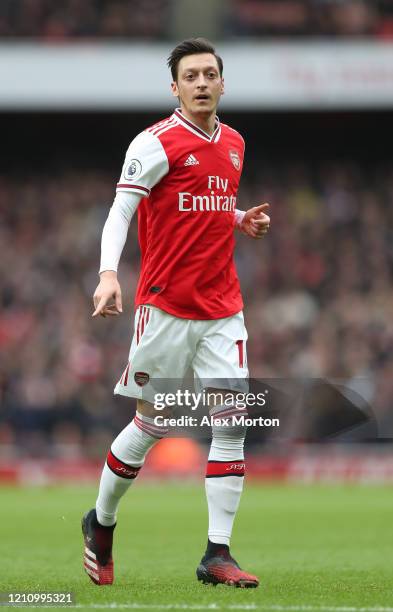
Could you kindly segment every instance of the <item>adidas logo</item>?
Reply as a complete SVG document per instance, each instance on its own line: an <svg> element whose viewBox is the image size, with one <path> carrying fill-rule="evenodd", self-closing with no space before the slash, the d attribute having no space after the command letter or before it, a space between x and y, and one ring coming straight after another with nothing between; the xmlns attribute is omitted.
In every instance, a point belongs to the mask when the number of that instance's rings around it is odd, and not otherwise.
<svg viewBox="0 0 393 612"><path fill-rule="evenodd" d="M185 163L184 162L184 166L198 165L199 163L199 162L195 157L194 155L190 154Z"/></svg>

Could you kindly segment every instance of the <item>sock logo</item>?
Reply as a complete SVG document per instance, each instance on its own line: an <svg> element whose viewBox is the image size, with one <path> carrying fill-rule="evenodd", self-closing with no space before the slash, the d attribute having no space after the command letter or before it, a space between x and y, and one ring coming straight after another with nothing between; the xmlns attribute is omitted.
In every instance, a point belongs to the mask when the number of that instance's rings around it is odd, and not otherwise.
<svg viewBox="0 0 393 612"><path fill-rule="evenodd" d="M114 468L116 472L122 473L126 476L132 477L137 475L138 471L136 468L128 469L122 466L120 467L116 467Z"/></svg>
<svg viewBox="0 0 393 612"><path fill-rule="evenodd" d="M237 476L242 477L245 473L245 464L244 460L236 460L227 462L225 461L213 461L209 460L207 464L206 478L218 477Z"/></svg>
<svg viewBox="0 0 393 612"><path fill-rule="evenodd" d="M111 471L118 476L123 478L130 479L135 479L139 472L140 467L134 467L126 464L117 458L110 449L107 456L107 464Z"/></svg>
<svg viewBox="0 0 393 612"><path fill-rule="evenodd" d="M243 471L244 474L245 468L245 463L231 463L226 469L226 471L233 471L231 470L237 471L235 470Z"/></svg>

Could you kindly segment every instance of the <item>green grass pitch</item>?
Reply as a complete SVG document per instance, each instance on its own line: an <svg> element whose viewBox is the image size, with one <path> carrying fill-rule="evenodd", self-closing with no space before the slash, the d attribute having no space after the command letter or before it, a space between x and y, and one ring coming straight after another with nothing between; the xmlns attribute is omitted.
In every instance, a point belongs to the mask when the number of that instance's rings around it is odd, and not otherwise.
<svg viewBox="0 0 393 612"><path fill-rule="evenodd" d="M392 543L393 517L393 492L391 488L379 486L342 486L258 485L247 482L234 530L231 550L242 567L260 576L261 584L258 589L243 590L222 586L202 585L196 581L195 569L205 547L207 522L203 484L145 483L140 478L122 501L115 537L115 585L107 587L96 587L82 571L82 541L80 523L82 513L94 505L96 489L92 487L0 488L0 532L1 556L0 591L73 591L78 609L210 609L303 611L322 609L329 610L386 609L393 612L393 566Z"/></svg>

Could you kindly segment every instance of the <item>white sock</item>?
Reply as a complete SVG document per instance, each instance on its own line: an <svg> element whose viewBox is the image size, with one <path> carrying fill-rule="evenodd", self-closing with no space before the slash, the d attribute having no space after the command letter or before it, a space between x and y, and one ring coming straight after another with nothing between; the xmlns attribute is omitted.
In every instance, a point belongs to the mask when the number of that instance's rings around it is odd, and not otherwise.
<svg viewBox="0 0 393 612"><path fill-rule="evenodd" d="M144 416L137 412L133 421L123 429L114 441L109 452L102 472L96 506L97 519L100 524L106 526L111 526L116 523L118 507L120 500L135 479L144 463L146 455L153 445L167 433L166 429L155 425L152 418Z"/></svg>
<svg viewBox="0 0 393 612"><path fill-rule="evenodd" d="M229 545L235 516L238 508L243 487L245 467L244 458L244 443L246 428L242 426L212 426L212 440L208 460L205 484L209 516L208 538L213 543ZM217 418L221 416L226 418L231 416L230 409L222 407L212 410L212 416ZM243 413L235 408L233 414L239 415Z"/></svg>

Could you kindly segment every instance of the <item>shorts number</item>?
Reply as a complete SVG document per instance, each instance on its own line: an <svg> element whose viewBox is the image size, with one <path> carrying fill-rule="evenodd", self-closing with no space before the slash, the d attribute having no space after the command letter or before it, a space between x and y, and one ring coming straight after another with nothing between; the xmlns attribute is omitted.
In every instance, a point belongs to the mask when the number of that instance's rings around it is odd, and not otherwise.
<svg viewBox="0 0 393 612"><path fill-rule="evenodd" d="M236 344L238 348L239 366L241 368L245 367L244 366L244 341L242 340L238 340L237 339Z"/></svg>

